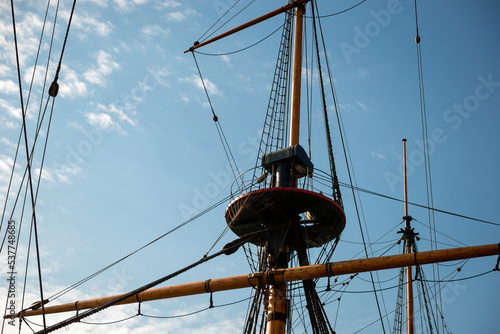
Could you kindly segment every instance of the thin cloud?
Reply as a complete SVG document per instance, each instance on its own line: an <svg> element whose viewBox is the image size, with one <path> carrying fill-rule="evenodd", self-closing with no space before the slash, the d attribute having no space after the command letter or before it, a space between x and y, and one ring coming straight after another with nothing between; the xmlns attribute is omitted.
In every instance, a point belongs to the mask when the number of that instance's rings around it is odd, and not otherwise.
<svg viewBox="0 0 500 334"><path fill-rule="evenodd" d="M38 43L38 33L43 25L43 21L36 14L27 12L26 14L19 14L16 21L17 41L19 59L19 63L22 68L26 67L32 55L36 54ZM11 17L4 14L10 12L10 8L6 11L0 11L3 16L0 19L0 51L0 61L5 64L16 67L16 59L11 55L15 55L15 50L13 40Z"/></svg>
<svg viewBox="0 0 500 334"><path fill-rule="evenodd" d="M135 127L136 123L136 122L129 117L124 111L123 109L117 108L114 104L110 104L106 106L102 104L97 104L98 109L104 111L109 114L112 114L117 116L120 122L126 122Z"/></svg>
<svg viewBox="0 0 500 334"><path fill-rule="evenodd" d="M13 118L18 119L18 120L22 118L21 108L12 106L9 102L5 100L0 98L0 108L6 110L8 115Z"/></svg>
<svg viewBox="0 0 500 334"><path fill-rule="evenodd" d="M128 11L132 11L135 6L147 4L150 1L146 0L114 0L114 5L115 9L116 9L123 12Z"/></svg>
<svg viewBox="0 0 500 334"><path fill-rule="evenodd" d="M111 22L107 21L99 21L95 16L85 12L78 14L74 14L71 29L75 30L79 33L80 37L87 37L86 34L95 34L99 36L106 36L110 34L113 30L113 26ZM62 13L69 16L69 12L65 13ZM84 35L81 34L83 31Z"/></svg>
<svg viewBox="0 0 500 334"><path fill-rule="evenodd" d="M176 8L182 5L181 4L181 3L177 1L173 0L164 0L166 1L162 1L155 7L159 9L168 8Z"/></svg>
<svg viewBox="0 0 500 334"><path fill-rule="evenodd" d="M362 109L364 110L368 110L368 107L364 104L360 102L356 102L356 105Z"/></svg>
<svg viewBox="0 0 500 334"><path fill-rule="evenodd" d="M381 160L386 160L387 158L387 156L381 153L375 152L376 151L371 151L372 158L373 157L374 157Z"/></svg>
<svg viewBox="0 0 500 334"><path fill-rule="evenodd" d="M60 86L59 93L62 97L71 98L80 97L84 97L88 95L87 85L84 81L80 80L80 75L76 72L67 66L63 64L61 68L61 77L58 81Z"/></svg>
<svg viewBox="0 0 500 334"><path fill-rule="evenodd" d="M11 80L0 80L0 91L5 94L12 95L17 94L19 93L19 89L18 84Z"/></svg>
<svg viewBox="0 0 500 334"><path fill-rule="evenodd" d="M147 25L141 29L141 33L142 33L144 37L149 39L153 37L157 37L167 35L171 33L170 29L163 29L161 26L157 25Z"/></svg>
<svg viewBox="0 0 500 334"><path fill-rule="evenodd" d="M230 67L234 67L233 66L231 63L231 58L227 55L222 55L221 58L226 65Z"/></svg>
<svg viewBox="0 0 500 334"><path fill-rule="evenodd" d="M89 83L96 84L102 86L107 86L107 81L106 77L110 75L113 71L120 68L119 64L112 60L111 55L101 49L96 56L96 63L97 63L95 67L90 69L83 74L85 78Z"/></svg>
<svg viewBox="0 0 500 334"><path fill-rule="evenodd" d="M106 113L101 113L87 112L89 113L85 113L85 116L90 125L91 125L99 129L106 129L116 127L119 125L115 123L110 115Z"/></svg>
<svg viewBox="0 0 500 334"><path fill-rule="evenodd" d="M203 90L204 88L203 83L199 77L193 74L189 77L185 78L180 78L179 81L185 83L187 83L196 87ZM206 87L209 94L218 95L222 95L222 91L218 89L216 85L206 78L204 78L204 82Z"/></svg>
<svg viewBox="0 0 500 334"><path fill-rule="evenodd" d="M12 70L9 66L2 64L0 64L0 77L6 77L11 75L12 71Z"/></svg>
<svg viewBox="0 0 500 334"><path fill-rule="evenodd" d="M368 105L367 107L364 103L357 101L357 102L345 104L339 104L339 106L342 110L349 111L357 111L361 109L366 111L369 110ZM334 110L334 106L330 106L329 108L330 110Z"/></svg>
<svg viewBox="0 0 500 334"><path fill-rule="evenodd" d="M165 17L166 21L171 22L178 22L186 20L188 17L197 16L202 16L196 11L191 9L187 9L183 11L176 11L167 13L164 17Z"/></svg>
<svg viewBox="0 0 500 334"><path fill-rule="evenodd" d="M45 166L42 173L42 180L51 183L56 183L71 184L71 178L76 175L81 174L82 170L79 166L73 165L75 166L64 165L56 167L49 166ZM39 174L39 168L34 172Z"/></svg>

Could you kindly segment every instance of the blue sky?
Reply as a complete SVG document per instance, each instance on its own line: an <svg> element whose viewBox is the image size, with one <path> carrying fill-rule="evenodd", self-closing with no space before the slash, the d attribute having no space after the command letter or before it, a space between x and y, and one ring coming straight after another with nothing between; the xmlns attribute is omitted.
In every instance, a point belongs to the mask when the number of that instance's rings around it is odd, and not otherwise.
<svg viewBox="0 0 500 334"><path fill-rule="evenodd" d="M230 0L163 1L145 0L78 1L63 60L37 206L44 290L48 296L108 265L228 196L232 178L192 56L184 53L236 1ZM498 194L500 77L499 4L495 1L419 1L418 12L430 147L434 204L436 208L497 223L496 201ZM401 164L402 138L408 138L409 201L426 205L415 34L415 18L413 1L367 1L351 11L321 20L356 181L358 187L402 199ZM269 95L279 34L243 52L217 57L196 55L214 107L241 170L252 168ZM202 258L225 228L224 204L59 299L55 303L86 299L131 290ZM0 3L0 203L4 203L21 124L20 107L9 4ZM451 331L493 333L497 327L498 273L493 273L477 279L450 283L442 289L444 318ZM231 307L220 307L190 317L164 320L139 317L111 326L71 325L72 333L100 332L139 333L159 329L169 333L229 333L240 332L247 304L243 302ZM403 204L360 192L363 224L376 256L399 238ZM25 103L34 65L46 4L38 1L15 1L17 27ZM500 235L498 227L438 213L435 217L439 247L498 243ZM351 294L343 294L335 326L338 333L381 333L373 293ZM175 277L172 284L249 272L243 251ZM337 261L363 257L359 227L350 190L342 188L348 224L333 259ZM254 44L282 25L282 16L202 49L207 53L227 53ZM208 306L209 295L144 304L142 313L166 316L192 312ZM28 111L28 140L32 145L50 41L44 38ZM47 81L52 81L58 62L71 5L65 1L60 8ZM228 24L222 31L281 6L281 2L259 0ZM420 250L430 249L428 211L410 206L410 214L421 237ZM337 128L330 107L335 154L340 182L349 182ZM468 261L457 278L471 276L494 268L496 257ZM110 309L88 321L100 322L125 318L138 312L136 306ZM26 305L39 299L35 264L31 255ZM321 13L331 14L353 6L357 1L319 1ZM26 220L19 238L18 272L24 273L28 232ZM318 100L313 113L316 148L325 149ZM216 306L249 297L249 290L213 295ZM366 273L348 284L352 291L371 290ZM379 272L380 287L395 286L396 271ZM394 309L396 289L383 292L384 314ZM38 171L47 130L45 122L35 156L34 169ZM26 159L23 148L17 162L13 190L19 184ZM316 167L327 171L325 156L312 157ZM439 267L443 276L453 272L461 263ZM335 320L338 303L327 304L330 321ZM235 237L229 233L214 247L215 251ZM68 315L47 317L50 324ZM55 6L52 2L48 17L53 22ZM2 251L0 265L5 269L7 258ZM392 313L385 322L386 329L392 326ZM13 216L18 224L21 214L19 207ZM6 209L12 210L13 189ZM0 286L2 304L7 286ZM243 0L237 10L250 3ZM305 128L300 141L306 143ZM6 324L8 334L15 330Z"/></svg>

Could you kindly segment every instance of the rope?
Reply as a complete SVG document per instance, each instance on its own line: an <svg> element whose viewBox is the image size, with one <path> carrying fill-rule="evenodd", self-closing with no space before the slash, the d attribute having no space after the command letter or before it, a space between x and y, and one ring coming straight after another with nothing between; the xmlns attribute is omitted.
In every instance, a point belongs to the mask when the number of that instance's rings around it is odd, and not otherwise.
<svg viewBox="0 0 500 334"><path fill-rule="evenodd" d="M420 40L418 19L417 2L418 1L414 0L415 17L416 37L415 36L416 47L417 65L419 89L419 95L421 119L422 135L424 163L425 176L426 184L427 204L429 207L433 207L433 193L430 155L428 148L428 131L424 84L422 57ZM435 220L434 211L428 210L429 221L431 226L429 233L431 241L431 249L437 249L437 239L435 225ZM440 274L439 271L439 266L432 264L433 272L433 276L439 281Z"/></svg>
<svg viewBox="0 0 500 334"><path fill-rule="evenodd" d="M255 2L255 0L253 0L247 5L242 9L234 15L226 22L216 29L209 35L204 39L206 40L209 38L227 24L249 7L251 4ZM237 0L217 21L197 40L201 40L214 26L232 10L240 1L241 0Z"/></svg>
<svg viewBox="0 0 500 334"><path fill-rule="evenodd" d="M336 202L343 208L341 194L338 182L338 179L336 171L330 130L327 106L326 102L324 84L323 75L321 67L321 63L319 45L317 33L316 22L314 18L314 6L313 9L313 29L315 41L318 66L318 71L320 83L324 119L329 160L330 164L330 168L332 184L332 188L333 196ZM318 19L318 23L320 23L319 18ZM312 6L315 4L312 2Z"/></svg>
<svg viewBox="0 0 500 334"><path fill-rule="evenodd" d="M260 40L246 47L233 51L231 51L223 53L205 53L197 51L192 51L195 53L208 56L217 56L230 55L244 51L249 49L261 43L266 40L273 35L283 27L283 25L281 25L281 26Z"/></svg>
<svg viewBox="0 0 500 334"><path fill-rule="evenodd" d="M210 106L213 117L213 121L214 121L227 159L229 163L234 177L240 174L239 170L231 150L228 142L221 125L215 112L206 87L205 82L201 73L201 71L195 56L194 52L192 52L193 57L204 89L206 95Z"/></svg>
<svg viewBox="0 0 500 334"><path fill-rule="evenodd" d="M73 3L69 19L63 44L62 48L59 62L57 67L55 76L53 81L49 89L49 95L53 97L56 97L58 92L59 86L57 82L59 77L59 74L61 67L63 57L67 41L72 20L76 4L76 0L74 0Z"/></svg>
<svg viewBox="0 0 500 334"><path fill-rule="evenodd" d="M363 229L361 222L360 211L359 205L354 191L353 176L353 172L351 167L349 161L347 153L347 145L346 140L344 137L344 132L342 131L342 127L340 118L339 107L337 103L333 80L331 71L327 60L326 62L327 68L330 80L333 99L337 120L338 125L340 130L339 133L341 142L343 149L345 161L346 163L348 176L353 198L355 209L361 236L364 247L365 256L368 258L369 257L364 234ZM370 276L372 281L373 289L383 333L385 333L385 327L381 310L380 305L379 299L377 294L372 272L370 272ZM324 36L321 29L323 45L325 44L324 40ZM325 55L326 58L326 52Z"/></svg>
<svg viewBox="0 0 500 334"><path fill-rule="evenodd" d="M14 5L13 0L11 0L11 9L13 28L13 32L15 48L19 90L22 115L22 125L23 129L28 173L28 182L30 190L32 209L32 217L35 235L35 240L37 256L37 262L39 278L40 296L43 301L43 289L40 258L38 234L37 227L36 216L35 201L32 180L30 156L28 146L26 122L26 112L24 106L22 88L21 74L18 48ZM42 310L44 329L46 328L45 309L42 303Z"/></svg>
<svg viewBox="0 0 500 334"><path fill-rule="evenodd" d="M330 14L325 15L321 16L318 16L318 18L322 18L331 17L342 14L351 10L357 7L367 1L368 0L362 0L362 1L344 10Z"/></svg>

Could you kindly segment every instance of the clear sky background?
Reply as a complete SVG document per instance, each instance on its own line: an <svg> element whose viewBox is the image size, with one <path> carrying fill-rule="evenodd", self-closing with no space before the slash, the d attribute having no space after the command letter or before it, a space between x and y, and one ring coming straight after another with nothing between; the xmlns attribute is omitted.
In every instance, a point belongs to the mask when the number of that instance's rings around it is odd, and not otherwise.
<svg viewBox="0 0 500 334"><path fill-rule="evenodd" d="M153 0L78 1L62 65L38 199L37 214L44 294L50 296L153 240L229 195L232 178L192 56L184 53L236 1L230 0L157 1ZM418 1L418 11L430 151L435 208L498 223L500 91L500 20L500 4L496 1L445 1ZM426 206L415 32L414 2L406 1L370 1L345 13L321 19L357 186L392 197L403 199L401 172L402 138L408 138L409 200ZM253 167L269 95L279 38L279 32L247 51L218 57L196 55L215 109L241 171ZM53 302L55 304L125 292L170 273L203 257L226 227L224 212L227 202ZM494 333L498 331L498 272L474 279L449 283L442 288L443 317L453 333ZM13 44L10 5L4 1L0 5L0 201L3 205L22 123ZM247 301L227 307L219 307L188 317L169 319L138 317L111 326L70 325L71 333L142 333L156 331L171 333L241 333ZM360 192L362 225L376 257L397 241L403 214L402 203ZM373 293L344 293L340 302L330 301L326 310L338 333L382 333ZM47 3L38 1L14 1L25 106ZM439 248L496 243L500 241L499 227L436 212L435 218ZM175 284L250 272L242 250L232 256L213 260L168 282ZM350 189L342 188L348 224L332 260L337 261L363 257L360 230ZM283 22L282 16L202 49L207 53L228 53L252 45L279 27ZM30 146L33 141L53 23L47 24L30 99L27 124ZM209 295L142 304L143 314L162 316L186 314L208 307ZM59 58L71 5L65 0L60 6L47 81L52 82ZM277 8L284 2L256 0L221 31ZM414 226L421 236L420 250L430 250L429 212L410 205ZM463 278L492 270L497 258L469 260L455 278ZM137 314L137 305L110 309L88 319L91 323L118 320ZM349 182L333 111L330 107L335 154L340 182ZM25 305L39 299L34 252L31 252ZM28 241L28 221L25 216L18 247L17 273L24 276ZM21 147L6 215L10 214L26 161L25 150ZM353 6L359 1L318 1L322 14L332 14ZM248 298L248 290L213 295L216 306ZM5 305L7 256L3 249L0 258L0 305ZM395 309L397 288L383 291L382 314L389 313ZM369 275L361 274L349 284L348 291L370 291ZM381 288L396 286L398 270L377 273ZM324 147L319 100L313 110L318 147ZM45 118L35 155L34 170L38 171L47 130ZM441 278L451 278L463 261L440 267ZM325 156L312 157L316 167L328 170ZM214 252L235 237L228 232L214 248ZM18 277L16 305L21 304L22 279ZM47 21L53 22L56 3L51 3ZM73 314L46 317L49 324ZM13 216L18 227L21 216L20 203ZM393 313L384 322L387 331L392 330ZM16 327L5 324L6 333L18 332ZM241 1L234 9L241 10L250 1ZM432 267L425 267L428 278L432 279ZM32 331L23 325L23 334ZM6 218L0 232L4 236ZM400 252L396 246L388 254Z"/></svg>

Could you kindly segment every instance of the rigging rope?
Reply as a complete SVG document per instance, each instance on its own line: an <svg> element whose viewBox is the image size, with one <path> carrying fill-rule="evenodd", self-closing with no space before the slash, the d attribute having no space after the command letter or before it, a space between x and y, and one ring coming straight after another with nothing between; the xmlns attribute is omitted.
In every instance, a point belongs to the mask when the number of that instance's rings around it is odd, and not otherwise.
<svg viewBox="0 0 500 334"><path fill-rule="evenodd" d="M337 119L341 144L343 148L344 155L349 181L351 187L354 204L359 227L364 247L365 254L368 259L369 255L361 222L360 211L359 205L354 192L353 174L354 174L349 162L347 150L347 145L342 128L340 117L339 107L337 101L337 96L335 92L333 79L331 70L327 59L326 64L330 81L331 92L333 99L334 107ZM373 289L382 328L382 330L385 334L385 326L383 320L379 299L377 294L372 272L370 272L370 276L372 280ZM324 36L320 26L320 31L322 39L323 45L325 45ZM324 57L327 57L326 52Z"/></svg>
<svg viewBox="0 0 500 334"><path fill-rule="evenodd" d="M15 48L18 82L20 98L20 102L22 117L22 123L27 163L28 177L28 183L30 190L30 195L32 207L32 220L34 228L34 232L37 258L40 294L41 300L44 300L43 295L43 287L41 269L39 245L37 226L36 216L35 201L32 181L31 166L26 123L26 111L24 106L21 75L17 37L14 5L13 0L11 0L11 9L13 28L13 33ZM42 310L44 329L46 328L45 309L42 302Z"/></svg>
<svg viewBox="0 0 500 334"><path fill-rule="evenodd" d="M44 93L54 38L58 12L59 8L59 2L58 0L48 54L39 112L37 121L34 141L30 153L27 137L27 133L26 118L36 70L46 24L48 11L50 6L50 0L47 5L34 67L26 105L24 103L20 73L20 67L14 6L11 0L11 6L13 29L13 33L15 48L21 106L22 118L22 127L20 134L10 180L4 208L2 215L2 223L4 217L15 168L20 145L21 136L24 135L27 164L20 186L19 191L12 210L11 219L13 217L19 196L27 175L26 192L29 185L32 210L32 220L30 232L29 244L31 245L31 240L32 232L34 232L37 262L40 290L40 294L44 328L46 328L45 313L44 308L45 300L43 296L43 288L41 270L38 234L36 216L36 205L43 169L54 108L54 99L57 94L58 88L57 80L59 73L73 15L76 2L75 0L71 12L56 74L54 81L49 89L49 95L43 113L41 112L44 98ZM39 170L38 181L36 187L36 194L34 194L32 176L32 163L34 159L35 149L37 141L47 109L50 98L52 96L52 105L46 133L46 137ZM26 282L23 289L22 304L24 304L24 299L26 286ZM21 232L22 218L21 219L19 229L19 233ZM31 247L28 247L28 259ZM23 203L22 216L24 213L24 205Z"/></svg>
<svg viewBox="0 0 500 334"><path fill-rule="evenodd" d="M209 38L227 24L249 7L249 6L255 2L255 0L253 0L247 5L242 9L234 15L227 21L218 28L214 30L211 34L206 37L205 40ZM197 40L200 41L219 21L223 18L241 1L237 0L217 21Z"/></svg>
<svg viewBox="0 0 500 334"><path fill-rule="evenodd" d="M316 24L314 6L314 2L312 2L313 10L312 8L313 18L313 30L315 42L318 67L318 71L320 84L322 101L324 122L325 124L326 137L330 167L331 176L330 177L332 181L332 195L337 203L342 207L343 207L340 189L339 187L334 158L333 151L331 135L330 131L328 113L326 101L325 97L325 93L323 75L322 71L318 38ZM318 17L318 23L321 27L320 22Z"/></svg>
<svg viewBox="0 0 500 334"><path fill-rule="evenodd" d="M426 191L427 197L427 205L430 207L434 207L431 166L430 154L428 144L429 140L426 107L425 98L424 81L422 57L419 30L417 4L417 0L414 0L415 19L416 35L415 39L416 45L417 69L418 74L419 94L421 122L423 149ZM431 249L437 249L437 238L435 226L436 222L435 221L434 211L428 210L428 216L431 228L429 231L429 235L431 240ZM438 281L440 276L439 267L436 263L432 265L433 271L433 275ZM441 303L441 309L443 306Z"/></svg>
<svg viewBox="0 0 500 334"><path fill-rule="evenodd" d="M55 76L53 81L49 89L49 95L53 97L56 97L58 93L59 87L58 83L57 83L64 53L68 37L71 24L76 4L76 0L74 0L73 3L68 23L64 40L58 65L57 67Z"/></svg>
<svg viewBox="0 0 500 334"><path fill-rule="evenodd" d="M213 117L213 120L215 124L224 150L232 172L235 179L240 173L238 167L232 152L217 115L215 113L208 91L199 66L194 52L192 53L201 81L210 106Z"/></svg>
<svg viewBox="0 0 500 334"><path fill-rule="evenodd" d="M280 30L283 26L282 24L281 26L276 29L272 32L260 40L246 47L233 51L226 52L222 53L206 53L195 50L192 52L197 53L202 55L211 56L220 56L229 55L241 52L249 49L261 43L266 40Z"/></svg>
<svg viewBox="0 0 500 334"><path fill-rule="evenodd" d="M330 14L319 16L318 17L318 18L322 18L331 17L341 14L342 14L351 10L357 7L367 1L368 0L362 0L362 1L344 10Z"/></svg>

